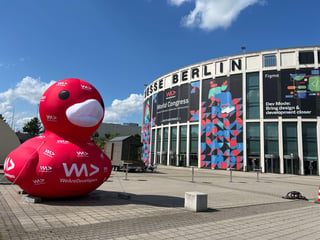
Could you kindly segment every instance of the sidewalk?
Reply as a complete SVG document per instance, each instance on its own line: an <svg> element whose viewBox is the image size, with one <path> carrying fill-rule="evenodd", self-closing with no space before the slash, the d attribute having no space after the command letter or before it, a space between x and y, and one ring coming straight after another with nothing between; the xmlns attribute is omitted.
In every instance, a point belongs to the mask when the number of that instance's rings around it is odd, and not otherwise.
<svg viewBox="0 0 320 240"><path fill-rule="evenodd" d="M303 176L272 174L260 174L258 180L256 173L232 171L232 183L229 171L198 169L194 169L194 178L192 183L192 169L159 166L156 173L128 173L126 181L124 172L113 172L110 178L98 189L87 196L57 200L44 199L41 203L34 204L22 202L23 195L18 195L19 186L5 184L4 174L0 175L0 239L200 239L289 239L320 239L320 205L316 204L320 182L320 176ZM196 191L208 193L208 211L195 213L184 209L184 194L191 191ZM294 190L300 192L310 200L286 200L281 197Z"/></svg>

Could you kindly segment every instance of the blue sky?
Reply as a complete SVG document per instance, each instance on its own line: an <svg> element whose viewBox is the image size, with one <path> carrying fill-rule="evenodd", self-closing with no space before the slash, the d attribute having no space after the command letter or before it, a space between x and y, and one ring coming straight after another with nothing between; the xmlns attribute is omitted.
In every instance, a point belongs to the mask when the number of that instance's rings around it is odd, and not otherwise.
<svg viewBox="0 0 320 240"><path fill-rule="evenodd" d="M248 52L279 48L319 45L320 30L318 30L320 1L314 0L143 0L0 0L0 114L4 115L10 125L16 129L21 129L25 121L37 115L37 104L46 88L55 81L71 77L83 79L93 84L103 96L106 107L106 115L104 121L117 123L132 122L141 124L144 84L148 84L159 77L184 66L211 59L241 53L241 46L246 46Z"/></svg>

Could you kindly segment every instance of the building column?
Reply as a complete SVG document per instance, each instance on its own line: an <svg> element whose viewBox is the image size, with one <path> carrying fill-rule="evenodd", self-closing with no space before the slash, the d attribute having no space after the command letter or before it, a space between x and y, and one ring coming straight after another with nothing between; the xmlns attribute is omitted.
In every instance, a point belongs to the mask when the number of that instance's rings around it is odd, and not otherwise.
<svg viewBox="0 0 320 240"><path fill-rule="evenodd" d="M263 123L264 115L264 107L263 90L263 73L261 70L259 73L259 102L260 100L259 109L260 111L259 116L260 122L259 120L260 126L260 167L262 172L265 172L265 166L264 147L264 121Z"/></svg>
<svg viewBox="0 0 320 240"><path fill-rule="evenodd" d="M278 145L279 153L280 173L283 174L284 172L284 159L283 155L284 157L283 150L283 134L282 121L282 117L278 117Z"/></svg>
<svg viewBox="0 0 320 240"><path fill-rule="evenodd" d="M171 165L170 164L170 153L171 149L170 151L171 147L171 129L170 122L168 126L167 125L168 129L168 143L167 158L167 166Z"/></svg>
<svg viewBox="0 0 320 240"><path fill-rule="evenodd" d="M302 120L300 116L298 117L297 118L297 137L298 149L299 165L300 165L299 172L300 175L304 175L304 169L303 152L303 147L302 130Z"/></svg>
<svg viewBox="0 0 320 240"><path fill-rule="evenodd" d="M264 123L262 119L260 121L260 165L261 165L260 167L262 172L264 173L265 171L265 158L264 141Z"/></svg>
<svg viewBox="0 0 320 240"><path fill-rule="evenodd" d="M201 168L201 150L202 152L201 147L201 133L202 135L201 130L201 119L199 119L198 128L198 168Z"/></svg>
<svg viewBox="0 0 320 240"><path fill-rule="evenodd" d="M199 112L198 129L198 168L201 168L201 151L202 153L201 146L201 134L202 136L201 127L201 122L203 117L202 104L202 80L203 82L202 78L200 81L199 98L199 103L198 108Z"/></svg>
<svg viewBox="0 0 320 240"><path fill-rule="evenodd" d="M189 167L190 165L190 155L189 157L190 153L190 123L188 120L187 125L187 134L186 149L186 167Z"/></svg>
<svg viewBox="0 0 320 240"><path fill-rule="evenodd" d="M160 140L161 138L160 143L160 145L159 158L160 156L159 161L161 165L162 163L162 159L163 145L163 126L162 124L161 128L157 129L160 131Z"/></svg>
<svg viewBox="0 0 320 240"><path fill-rule="evenodd" d="M177 137L176 142L177 140L176 145L176 166L179 166L179 162L180 146L180 126L178 121L177 128Z"/></svg>
<svg viewBox="0 0 320 240"><path fill-rule="evenodd" d="M243 74L243 80L242 78L243 84L242 92L243 100L243 110L242 108L243 116L243 171L246 171L247 169L247 141L246 124L246 110L247 112L246 105L246 73Z"/></svg>
<svg viewBox="0 0 320 240"><path fill-rule="evenodd" d="M149 155L149 160L148 158L150 164L151 162L152 164L152 157L153 159L152 152L152 148L154 143L152 142L153 136L153 130L154 129L150 128L150 137L149 141L151 141L149 143L150 147L149 145L150 150Z"/></svg>

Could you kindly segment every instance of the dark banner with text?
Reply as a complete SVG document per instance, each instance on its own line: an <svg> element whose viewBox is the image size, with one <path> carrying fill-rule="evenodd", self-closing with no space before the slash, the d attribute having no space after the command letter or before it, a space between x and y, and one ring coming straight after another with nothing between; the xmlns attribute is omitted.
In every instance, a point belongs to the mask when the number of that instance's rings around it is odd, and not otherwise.
<svg viewBox="0 0 320 240"><path fill-rule="evenodd" d="M302 69L298 70L294 69L287 69L279 71L263 71L264 103L264 118L276 118L280 116L284 118L294 118L298 116L306 118L312 118L319 116L320 110L318 102L320 101L320 77L318 69Z"/></svg>
<svg viewBox="0 0 320 240"><path fill-rule="evenodd" d="M184 123L188 121L199 121L199 92L200 82L196 81L189 84L185 84L178 86L173 87L164 91L159 92L153 95L153 119L156 125L158 126L162 124L174 123L179 122Z"/></svg>

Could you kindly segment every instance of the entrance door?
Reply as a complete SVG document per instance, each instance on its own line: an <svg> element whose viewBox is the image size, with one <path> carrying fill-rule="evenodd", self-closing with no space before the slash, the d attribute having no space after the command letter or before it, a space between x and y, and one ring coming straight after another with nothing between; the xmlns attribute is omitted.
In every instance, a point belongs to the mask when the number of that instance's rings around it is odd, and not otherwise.
<svg viewBox="0 0 320 240"><path fill-rule="evenodd" d="M257 154L251 154L253 155L248 155L247 167L247 171L254 171L256 169L260 168L260 156Z"/></svg>
<svg viewBox="0 0 320 240"><path fill-rule="evenodd" d="M287 174L294 174L298 175L299 173L299 169L300 165L299 164L299 160L298 156L294 154L289 154L291 155L284 155L284 173Z"/></svg>
<svg viewBox="0 0 320 240"><path fill-rule="evenodd" d="M178 166L186 167L187 162L186 159L186 154L184 153L180 153L178 156L178 160L179 158L178 162Z"/></svg>
<svg viewBox="0 0 320 240"><path fill-rule="evenodd" d="M265 157L265 173L280 173L280 169L279 156L278 154L266 154Z"/></svg>
<svg viewBox="0 0 320 240"><path fill-rule="evenodd" d="M169 160L169 165L172 166L177 166L177 159L176 152L170 151Z"/></svg>
<svg viewBox="0 0 320 240"><path fill-rule="evenodd" d="M318 169L317 164L317 160L304 160L304 175L318 175L317 170Z"/></svg>
<svg viewBox="0 0 320 240"><path fill-rule="evenodd" d="M162 152L162 163L161 164L165 166L168 164L167 157L167 152Z"/></svg>

